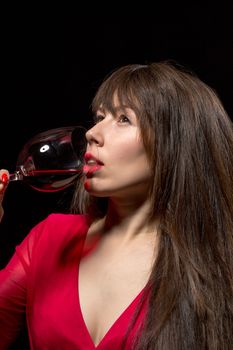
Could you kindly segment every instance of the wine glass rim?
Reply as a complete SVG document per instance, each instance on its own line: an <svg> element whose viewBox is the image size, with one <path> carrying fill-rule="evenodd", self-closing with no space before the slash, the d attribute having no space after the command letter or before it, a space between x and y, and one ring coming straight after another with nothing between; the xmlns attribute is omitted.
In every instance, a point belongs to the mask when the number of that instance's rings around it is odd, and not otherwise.
<svg viewBox="0 0 233 350"><path fill-rule="evenodd" d="M30 143L31 143L35 140L36 140L41 137L43 137L43 140L46 141L46 138L53 134L54 134L65 131L71 131L71 132L77 129L83 129L83 131L84 131L88 130L83 126L79 125L72 125L68 126L63 126L55 128L49 129L46 130L33 135L28 141L27 144Z"/></svg>

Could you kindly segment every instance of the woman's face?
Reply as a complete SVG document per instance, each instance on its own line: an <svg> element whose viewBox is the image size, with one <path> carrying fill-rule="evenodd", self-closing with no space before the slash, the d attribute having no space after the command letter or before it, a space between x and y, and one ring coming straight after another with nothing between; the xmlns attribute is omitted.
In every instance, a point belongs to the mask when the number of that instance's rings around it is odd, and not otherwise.
<svg viewBox="0 0 233 350"><path fill-rule="evenodd" d="M86 176L84 185L86 190L93 195L97 196L116 197L121 197L132 196L139 199L147 196L148 192L148 186L150 178L150 171L149 162L140 135L140 130L137 118L133 110L129 108L116 107L116 113L112 114L109 112L101 110L97 111L96 118L96 124L85 134L88 142L85 157L85 161L84 172Z"/></svg>

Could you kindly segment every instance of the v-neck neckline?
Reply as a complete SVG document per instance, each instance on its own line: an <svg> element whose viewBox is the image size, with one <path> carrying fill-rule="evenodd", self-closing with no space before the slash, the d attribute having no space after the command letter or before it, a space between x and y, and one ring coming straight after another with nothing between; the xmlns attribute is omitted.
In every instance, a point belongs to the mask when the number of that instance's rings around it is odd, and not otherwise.
<svg viewBox="0 0 233 350"><path fill-rule="evenodd" d="M143 292L145 288L143 288L139 293L133 300L123 311L116 319L109 328L98 343L99 344L95 344L92 338L89 330L86 324L82 311L80 301L80 297L78 292L78 307L80 315L83 325L83 327L85 331L90 344L93 348L94 349L98 349L108 337L121 320L125 314L129 312L132 308L134 308L135 303L137 303Z"/></svg>
<svg viewBox="0 0 233 350"><path fill-rule="evenodd" d="M81 303L79 291L79 276L80 266L82 255L83 250L85 243L87 235L87 231L85 236L84 234L81 252L80 257L78 261L78 265L76 271L76 278L77 276L76 282L78 307L78 311L80 315L80 318L82 322L83 328L89 341L90 345L93 350L97 350L104 342L108 337L124 316L132 309L139 300L143 293L146 287L145 285L142 289L134 298L129 304L114 321L98 343L99 344L95 344L92 338L89 330L86 324L83 314L81 306Z"/></svg>

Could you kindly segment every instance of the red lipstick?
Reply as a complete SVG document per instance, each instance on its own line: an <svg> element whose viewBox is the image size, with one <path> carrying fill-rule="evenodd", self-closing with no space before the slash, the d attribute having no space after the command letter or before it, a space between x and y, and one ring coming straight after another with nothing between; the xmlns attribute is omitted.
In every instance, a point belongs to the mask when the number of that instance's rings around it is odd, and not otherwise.
<svg viewBox="0 0 233 350"><path fill-rule="evenodd" d="M83 172L87 177L88 178L92 177L93 174L97 171L104 165L102 161L101 161L92 154L88 152L84 155L85 164L86 163L83 168Z"/></svg>
<svg viewBox="0 0 233 350"><path fill-rule="evenodd" d="M97 163L95 164L104 165L102 161L99 160L99 159L89 152L86 152L84 156L84 157L86 164L87 164L92 161L95 162Z"/></svg>

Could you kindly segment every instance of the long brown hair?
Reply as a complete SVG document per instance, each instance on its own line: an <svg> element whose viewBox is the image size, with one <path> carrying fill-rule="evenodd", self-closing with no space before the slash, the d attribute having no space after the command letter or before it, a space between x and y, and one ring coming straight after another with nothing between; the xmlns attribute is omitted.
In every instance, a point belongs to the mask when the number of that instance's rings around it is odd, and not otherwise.
<svg viewBox="0 0 233 350"><path fill-rule="evenodd" d="M233 340L233 125L215 92L194 74L168 62L161 62L145 65L130 65L120 68L107 77L100 87L93 101L93 112L100 106L113 111L113 96L116 92L121 104L129 106L135 111L140 124L143 142L150 161L153 174L150 193L151 199L151 218L159 216L161 224L158 254L148 283L150 287L149 306L144 326L133 349L150 350L154 349L165 350L194 350L200 349L223 350L232 348ZM73 206L77 212L93 212L96 217L106 214L107 198L92 198L84 192L80 180L79 187L74 197Z"/></svg>

